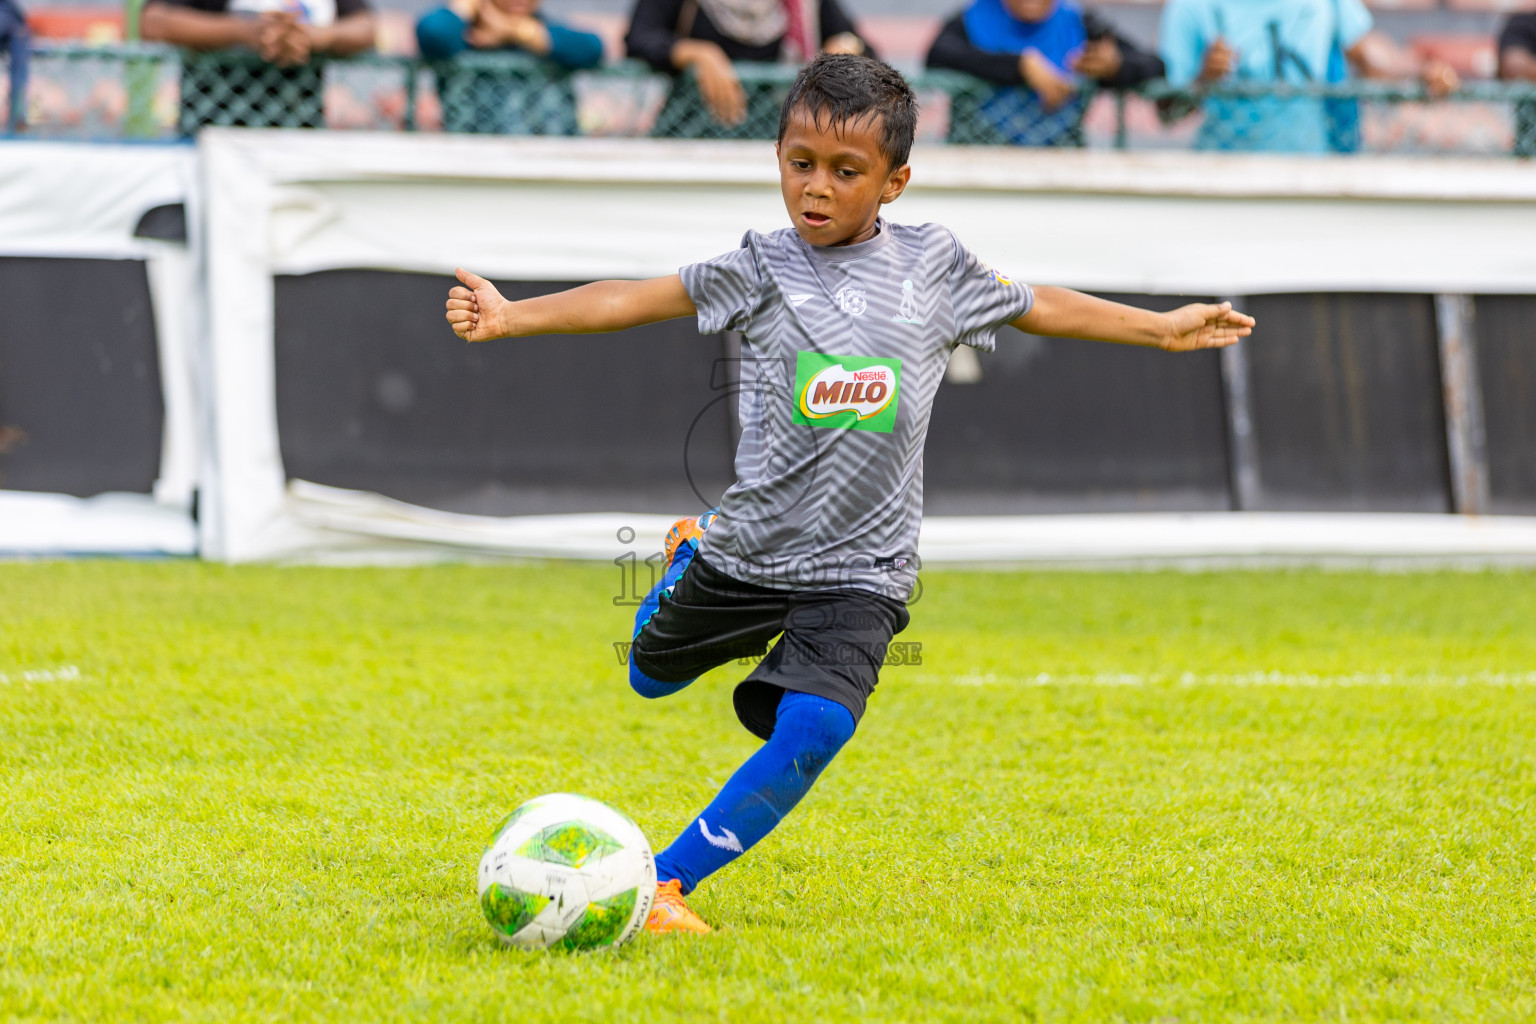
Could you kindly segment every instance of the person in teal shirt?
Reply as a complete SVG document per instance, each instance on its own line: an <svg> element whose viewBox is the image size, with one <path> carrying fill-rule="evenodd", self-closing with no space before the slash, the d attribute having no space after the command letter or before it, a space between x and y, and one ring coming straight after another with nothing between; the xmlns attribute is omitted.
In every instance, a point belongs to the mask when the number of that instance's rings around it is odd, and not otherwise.
<svg viewBox="0 0 1536 1024"><path fill-rule="evenodd" d="M567 72L597 66L603 59L603 43L596 34L567 27L543 16L537 0L460 0L425 14L415 27L421 56L438 62L439 92L444 106L444 128L449 131L518 134L577 134L576 99ZM520 51L550 62L542 71L520 68L455 67L452 59L469 49Z"/></svg>
<svg viewBox="0 0 1536 1024"><path fill-rule="evenodd" d="M1207 86L1226 80L1299 84L1344 81L1351 69L1366 78L1422 78L1433 94L1442 95L1459 86L1455 72L1440 61L1421 62L1373 28L1373 18L1360 0L1169 0L1163 12L1159 43L1169 83L1179 87ZM1267 97L1235 98L1212 97L1203 102L1204 117L1197 144L1200 148L1318 153L1351 148L1343 139L1349 134L1339 122L1351 116L1353 105L1315 99Z"/></svg>

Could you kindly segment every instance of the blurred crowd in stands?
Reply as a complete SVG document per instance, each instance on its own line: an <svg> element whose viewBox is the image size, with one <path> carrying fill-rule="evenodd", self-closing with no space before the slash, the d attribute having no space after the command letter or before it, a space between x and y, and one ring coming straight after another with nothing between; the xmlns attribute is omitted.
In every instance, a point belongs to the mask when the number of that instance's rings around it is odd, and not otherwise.
<svg viewBox="0 0 1536 1024"><path fill-rule="evenodd" d="M1137 44L1106 17L1071 0L970 0L944 18L926 53L925 67L963 73L988 84L966 124L983 124L992 141L1038 145L1074 145L1093 89L1129 89L1161 80L1186 94L1161 100L1158 113L1170 121L1198 109L1203 113L1196 145L1208 148L1325 152L1358 149L1359 115L1356 99L1285 95L1283 87L1373 79L1420 82L1428 97L1448 96L1462 81L1447 61L1417 54L1377 28L1363 0L1165 0L1155 49ZM754 99L745 66L798 64L818 52L877 53L839 0L634 0L622 53L672 77L673 84L655 123L654 134L687 134L681 126L704 120L724 130L752 120ZM541 123L530 123L509 98L516 84L503 73L444 78L473 51L514 51L545 61L554 73L598 67L606 60L602 37L550 14L539 0L451 0L421 16L414 27L418 51L437 68L439 90L459 89L462 102L444 106L449 131L575 132L575 102L568 83L561 102L545 105ZM142 9L141 36L204 53L248 51L279 71L288 99L309 111L293 123L320 124L322 84L316 58L357 54L373 47L378 25L368 0L147 0ZM1497 77L1536 82L1536 12L1509 15L1497 42ZM13 0L0 0L0 54L9 47L11 76L26 78L27 24ZM184 60L181 85L184 104L218 90L224 64Z"/></svg>

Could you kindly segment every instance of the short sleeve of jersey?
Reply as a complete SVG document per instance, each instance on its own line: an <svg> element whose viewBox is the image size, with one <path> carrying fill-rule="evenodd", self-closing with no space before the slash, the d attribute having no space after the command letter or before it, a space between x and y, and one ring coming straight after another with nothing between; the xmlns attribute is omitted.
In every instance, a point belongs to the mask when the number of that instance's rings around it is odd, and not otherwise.
<svg viewBox="0 0 1536 1024"><path fill-rule="evenodd" d="M1338 22L1336 28L1337 37L1341 49L1348 50L1356 45L1373 27L1373 18L1361 0L1337 0L1336 7Z"/></svg>
<svg viewBox="0 0 1536 1024"><path fill-rule="evenodd" d="M956 328L955 342L990 352L995 348L995 335L998 328L1027 313L1033 307L1034 295L1028 284L1014 281L983 263L955 239L955 261L950 272L950 289Z"/></svg>
<svg viewBox="0 0 1536 1024"><path fill-rule="evenodd" d="M757 307L762 285L758 263L752 247L752 236L750 232L743 239L742 248L707 261L682 267L680 273L684 287L698 311L698 329L701 334L714 334L725 330L744 331Z"/></svg>

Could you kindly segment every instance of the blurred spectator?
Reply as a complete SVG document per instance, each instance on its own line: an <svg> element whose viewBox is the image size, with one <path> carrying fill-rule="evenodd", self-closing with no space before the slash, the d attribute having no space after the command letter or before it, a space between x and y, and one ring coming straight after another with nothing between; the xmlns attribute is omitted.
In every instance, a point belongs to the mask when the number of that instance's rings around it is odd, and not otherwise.
<svg viewBox="0 0 1536 1024"><path fill-rule="evenodd" d="M148 0L142 11L141 32L145 40L158 40L199 51L251 50L274 68L240 75L211 52L208 59L184 60L181 77L182 130L188 134L205 124L323 126L323 83L320 69L310 62L325 55L346 56L374 46L375 22L366 0Z"/></svg>
<svg viewBox="0 0 1536 1024"><path fill-rule="evenodd" d="M1420 77L1433 96L1442 96L1460 85L1455 71L1439 60L1422 62L1373 28L1373 19L1360 0L1169 0L1163 11L1160 44L1170 84L1181 87L1212 85L1228 78L1252 82L1331 83L1346 80L1351 66L1362 77L1400 79ZM1206 99L1198 143L1201 148L1309 152L1358 149L1358 105L1353 101L1255 97Z"/></svg>
<svg viewBox="0 0 1536 1024"><path fill-rule="evenodd" d="M548 73L529 74L526 70L513 68L440 66L437 70L439 95L443 103L444 127L447 131L576 135L578 128L576 97L569 77L560 72L593 67L602 62L603 46L599 36L554 22L541 13L539 0L454 0L454 4L437 8L422 17L415 27L421 56L431 60L447 61L468 49L521 51L553 62Z"/></svg>
<svg viewBox="0 0 1536 1024"><path fill-rule="evenodd" d="M449 59L468 48L518 50L550 59L566 69L590 68L600 64L603 54L602 41L596 34L570 28L547 18L539 9L539 0L457 0L453 4L437 8L422 17L417 23L416 32L421 56L433 60Z"/></svg>
<svg viewBox="0 0 1536 1024"><path fill-rule="evenodd" d="M11 131L19 131L25 128L27 87L29 68L31 37L24 13L14 0L0 0L0 50L9 53L9 86L10 108L7 124Z"/></svg>
<svg viewBox="0 0 1536 1024"><path fill-rule="evenodd" d="M1505 24L1498 39L1498 74L1501 79L1517 81L1536 81L1536 12L1511 15ZM1524 100L1515 103L1515 151L1517 155L1529 157L1536 156L1536 101Z"/></svg>
<svg viewBox="0 0 1536 1024"><path fill-rule="evenodd" d="M1512 15L1505 23L1498 39L1498 74L1501 79L1536 81L1536 12Z"/></svg>
<svg viewBox="0 0 1536 1024"><path fill-rule="evenodd" d="M1112 88L1128 88L1164 74L1163 61L1116 34L1104 20L1067 0L978 0L945 23L927 55L927 67L959 70L1001 86L981 103L978 111L951 110L949 142L997 141L1035 145L1081 144L1080 125L1086 104L1078 95L1080 79L1091 79ZM986 125L979 133L974 122L979 117Z"/></svg>
<svg viewBox="0 0 1536 1024"><path fill-rule="evenodd" d="M765 96L754 106L732 62L805 62L818 52L871 53L837 0L637 0L625 42L628 54L644 60L656 70L670 75L692 70L697 89L683 79L674 79L673 89L657 121L655 134L676 136L701 135L701 121L736 127L749 138L762 134L760 122L770 118L777 124L777 99Z"/></svg>

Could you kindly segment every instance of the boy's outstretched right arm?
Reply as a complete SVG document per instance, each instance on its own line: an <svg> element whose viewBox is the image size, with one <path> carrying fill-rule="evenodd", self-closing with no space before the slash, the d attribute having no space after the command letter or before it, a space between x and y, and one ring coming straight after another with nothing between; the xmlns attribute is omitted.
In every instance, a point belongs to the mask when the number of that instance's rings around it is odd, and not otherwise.
<svg viewBox="0 0 1536 1024"><path fill-rule="evenodd" d="M490 282L460 267L455 273L462 285L450 289L446 317L457 335L470 343L498 338L561 333L594 333L618 331L630 327L698 314L678 275L639 281L601 281L560 292L514 302L506 300Z"/></svg>

